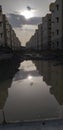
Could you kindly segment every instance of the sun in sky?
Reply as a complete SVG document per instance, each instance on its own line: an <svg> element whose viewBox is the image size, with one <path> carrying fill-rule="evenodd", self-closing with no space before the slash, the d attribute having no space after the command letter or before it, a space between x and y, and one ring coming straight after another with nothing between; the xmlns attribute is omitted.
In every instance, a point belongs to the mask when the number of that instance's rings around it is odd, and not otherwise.
<svg viewBox="0 0 63 130"><path fill-rule="evenodd" d="M32 18L34 16L33 11L25 10L22 12L21 11L21 15L22 15L27 19Z"/></svg>
<svg viewBox="0 0 63 130"><path fill-rule="evenodd" d="M30 8L32 7L27 6L27 9L22 11L20 11L20 14L24 16L26 19L30 19L30 18L34 17L34 10Z"/></svg>

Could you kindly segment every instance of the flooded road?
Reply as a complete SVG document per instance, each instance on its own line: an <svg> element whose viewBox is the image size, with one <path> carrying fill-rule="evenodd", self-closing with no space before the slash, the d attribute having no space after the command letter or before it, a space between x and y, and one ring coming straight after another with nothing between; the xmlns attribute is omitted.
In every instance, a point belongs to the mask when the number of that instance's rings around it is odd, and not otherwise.
<svg viewBox="0 0 63 130"><path fill-rule="evenodd" d="M32 120L41 119L58 118L63 118L63 66L59 65L55 66L55 63L50 61L23 61L20 65L17 71L12 74L14 75L10 76L11 72L8 71L7 78L8 79L4 78L6 80L2 80L1 78L0 85L0 122L4 121L3 120L3 111L4 113L5 119L7 122L11 121L15 121ZM5 76L5 73L4 74Z"/></svg>

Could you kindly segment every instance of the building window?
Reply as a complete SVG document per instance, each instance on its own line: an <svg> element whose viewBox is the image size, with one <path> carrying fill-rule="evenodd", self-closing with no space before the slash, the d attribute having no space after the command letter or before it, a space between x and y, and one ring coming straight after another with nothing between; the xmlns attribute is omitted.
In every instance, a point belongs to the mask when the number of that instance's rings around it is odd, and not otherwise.
<svg viewBox="0 0 63 130"><path fill-rule="evenodd" d="M58 36L59 34L59 30L57 28L56 32Z"/></svg>
<svg viewBox="0 0 63 130"><path fill-rule="evenodd" d="M52 44L52 45L54 49L54 41Z"/></svg>
<svg viewBox="0 0 63 130"><path fill-rule="evenodd" d="M2 13L2 9L0 9L0 13Z"/></svg>
<svg viewBox="0 0 63 130"><path fill-rule="evenodd" d="M0 28L2 26L2 22L0 22Z"/></svg>
<svg viewBox="0 0 63 130"><path fill-rule="evenodd" d="M49 44L49 49L51 46L51 41L49 41L48 46Z"/></svg>
<svg viewBox="0 0 63 130"><path fill-rule="evenodd" d="M59 23L59 17L56 17L56 22Z"/></svg>
<svg viewBox="0 0 63 130"><path fill-rule="evenodd" d="M0 33L1 39L3 35L3 34L4 33Z"/></svg>
<svg viewBox="0 0 63 130"><path fill-rule="evenodd" d="M51 22L51 19L49 19L49 22Z"/></svg>
<svg viewBox="0 0 63 130"><path fill-rule="evenodd" d="M57 40L57 48L59 46L59 42Z"/></svg>
<svg viewBox="0 0 63 130"><path fill-rule="evenodd" d="M59 9L59 5L57 3L56 8L58 12Z"/></svg>
<svg viewBox="0 0 63 130"><path fill-rule="evenodd" d="M49 39L51 39L51 35L49 35Z"/></svg>
<svg viewBox="0 0 63 130"><path fill-rule="evenodd" d="M51 27L49 27L48 30L51 30Z"/></svg>

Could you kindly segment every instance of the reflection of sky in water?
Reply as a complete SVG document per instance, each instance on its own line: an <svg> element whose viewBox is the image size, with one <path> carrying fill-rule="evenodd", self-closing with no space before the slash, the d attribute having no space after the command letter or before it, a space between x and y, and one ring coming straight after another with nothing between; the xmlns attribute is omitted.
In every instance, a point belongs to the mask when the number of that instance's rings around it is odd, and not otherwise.
<svg viewBox="0 0 63 130"><path fill-rule="evenodd" d="M4 108L5 112L6 120L15 120L13 121L18 120L23 120L36 119L47 118L62 117L62 113L61 115L63 108L62 110L60 106L59 105L59 104L55 98L50 92L50 88L52 87L48 86L47 85L43 80L43 78L36 69L35 65L31 62L33 61L24 61L19 68L19 71L16 73L12 83L11 88L8 89L8 97Z"/></svg>
<svg viewBox="0 0 63 130"><path fill-rule="evenodd" d="M36 68L34 64L33 65L32 61L24 61L23 63L22 61L21 67L20 65L19 69L24 69L26 71L31 71L29 70L33 71L31 70L36 70Z"/></svg>
<svg viewBox="0 0 63 130"><path fill-rule="evenodd" d="M35 77L40 76L37 70L36 69L36 68L32 62L30 61L24 61L21 65L18 72L16 74L14 78L13 79L14 81L26 79L29 79L28 76L32 76L30 77L34 76L33 77L37 76Z"/></svg>

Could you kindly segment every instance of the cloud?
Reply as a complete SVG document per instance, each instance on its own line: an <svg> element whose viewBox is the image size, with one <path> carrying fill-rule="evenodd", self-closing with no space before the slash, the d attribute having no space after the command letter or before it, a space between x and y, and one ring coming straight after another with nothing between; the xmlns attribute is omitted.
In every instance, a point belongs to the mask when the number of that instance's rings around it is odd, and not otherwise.
<svg viewBox="0 0 63 130"><path fill-rule="evenodd" d="M25 18L24 17L17 14L7 14L8 18L9 21L13 28L14 27L21 27L22 24L25 24Z"/></svg>
<svg viewBox="0 0 63 130"><path fill-rule="evenodd" d="M26 22L28 23L26 24L37 25L42 22L41 19L43 18L39 17L34 17L30 19Z"/></svg>
<svg viewBox="0 0 63 130"><path fill-rule="evenodd" d="M21 30L26 30L24 31L28 30L26 31L32 31L38 28L37 27L36 25L28 25L26 24L22 26Z"/></svg>
<svg viewBox="0 0 63 130"><path fill-rule="evenodd" d="M24 16L17 14L12 14L14 13L10 14L7 14L8 19L10 23L12 26L12 27L16 28L14 27L21 27L21 29L23 25L39 25L37 24L41 23L41 19L43 18L39 17L34 17L27 20L26 20Z"/></svg>

